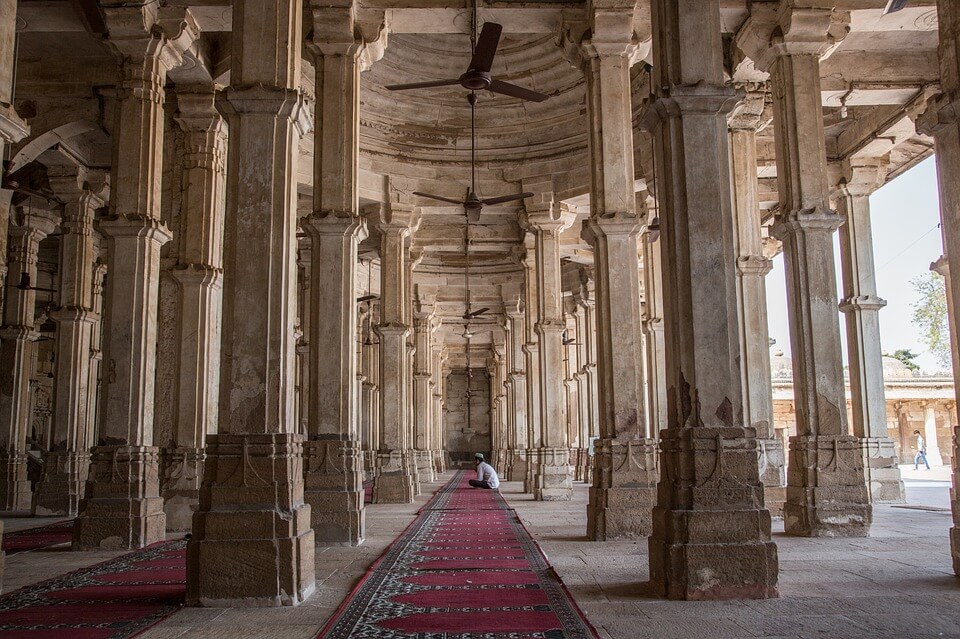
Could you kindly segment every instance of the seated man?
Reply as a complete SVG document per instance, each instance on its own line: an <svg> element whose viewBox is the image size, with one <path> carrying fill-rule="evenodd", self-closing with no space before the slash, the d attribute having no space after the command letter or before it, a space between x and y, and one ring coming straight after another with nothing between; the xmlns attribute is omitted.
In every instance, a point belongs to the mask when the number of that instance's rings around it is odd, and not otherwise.
<svg viewBox="0 0 960 639"><path fill-rule="evenodd" d="M477 467L477 480L469 480L469 485L475 488L492 489L497 489L500 484L498 476L493 467L485 462L483 454L477 452L475 455Z"/></svg>

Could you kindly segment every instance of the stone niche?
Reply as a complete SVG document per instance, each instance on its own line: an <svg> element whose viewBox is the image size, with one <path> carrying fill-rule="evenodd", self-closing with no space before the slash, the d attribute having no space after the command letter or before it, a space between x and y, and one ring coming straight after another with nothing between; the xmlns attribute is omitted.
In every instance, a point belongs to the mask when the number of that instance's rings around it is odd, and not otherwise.
<svg viewBox="0 0 960 639"><path fill-rule="evenodd" d="M487 371L474 369L470 382L470 395L468 404L467 388L468 378L466 370L452 371L445 379L444 439L451 462L455 466L473 467L473 456L478 451L489 457L491 449L490 380ZM468 427L468 410L470 418Z"/></svg>

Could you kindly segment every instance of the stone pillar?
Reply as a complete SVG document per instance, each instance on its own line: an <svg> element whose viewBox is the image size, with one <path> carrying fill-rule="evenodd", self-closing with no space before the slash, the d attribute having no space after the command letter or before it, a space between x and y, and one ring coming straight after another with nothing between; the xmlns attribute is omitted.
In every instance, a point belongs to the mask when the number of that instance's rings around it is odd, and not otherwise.
<svg viewBox="0 0 960 639"><path fill-rule="evenodd" d="M508 405L512 407L510 411L511 419L511 430L508 437L512 443L511 456L505 478L510 481L522 481L526 478L528 467L527 447L528 431L527 376L525 372L525 355L524 351L525 333L525 317L522 309L519 291L505 300L505 315L508 328L507 333L509 341L507 350L510 367L508 374Z"/></svg>
<svg viewBox="0 0 960 639"><path fill-rule="evenodd" d="M37 260L40 241L54 231L60 219L52 211L24 207L19 224L10 224L9 231L6 283L7 296L3 310L3 324L0 328L0 434L0 511L28 511L31 507L31 487L27 477L26 439L31 416L30 383L35 342L38 336L35 312L36 292L29 288L17 288L24 277L35 287L37 279Z"/></svg>
<svg viewBox="0 0 960 639"><path fill-rule="evenodd" d="M641 297L638 235L641 223L636 207L630 79L631 60L637 52L632 29L634 5L627 1L604 8L592 8L591 27L584 35L593 39L574 43L577 60L586 76L591 159L591 217L583 225L583 238L593 246L595 270L599 440L595 443L594 476L588 506L587 537L598 541L649 535L657 477L654 440L646 430L641 323Z"/></svg>
<svg viewBox="0 0 960 639"><path fill-rule="evenodd" d="M758 471L756 429L744 424L736 277L727 116L739 98L725 83L719 0L697 2L687 11L677 11L672 0L655 0L652 4L655 96L645 115L655 139L661 228L661 244L668 399L668 427L660 432L660 474L653 529L649 542L651 584L657 593L676 600L777 597L778 560Z"/></svg>
<svg viewBox="0 0 960 639"><path fill-rule="evenodd" d="M754 427L760 448L759 459L760 479L764 486L765 504L772 513L781 514L785 499L786 469L784 450L780 439L775 436L765 277L772 268L772 260L765 255L761 227L761 215L758 191L756 135L763 122L765 93L761 90L749 93L729 119L730 153L733 184L733 236L736 261L737 299L745 424Z"/></svg>
<svg viewBox="0 0 960 639"><path fill-rule="evenodd" d="M533 477L534 498L539 501L567 501L573 498L573 475L570 459L570 443L567 430L567 410L564 383L563 337L566 326L563 318L562 277L560 263L560 234L572 225L576 215L569 211L562 211L552 192L542 192L526 205L525 226L530 229L535 239L537 320L535 326L539 360L539 373L540 437Z"/></svg>
<svg viewBox="0 0 960 639"><path fill-rule="evenodd" d="M870 212L869 195L885 182L886 162L875 159L851 159L842 164L843 177L836 199L839 213L846 221L840 231L840 249L843 295L839 308L845 315L846 320L849 380L851 389L853 433L860 441L866 483L871 501L877 503L904 503L905 495L894 444L888 433L880 331L879 312L887 303L877 295Z"/></svg>
<svg viewBox="0 0 960 639"><path fill-rule="evenodd" d="M312 2L313 32L308 46L313 56L317 101L314 138L314 212L305 223L312 240L311 310L309 412L309 440L305 445L306 501L311 507L316 541L357 545L364 539L362 456L359 440L359 418L356 396L357 259L359 243L367 237L366 221L360 217L358 192L360 55L363 42L357 38L352 6L332 7Z"/></svg>
<svg viewBox="0 0 960 639"><path fill-rule="evenodd" d="M34 494L33 515L57 515L76 516L89 466L90 421L88 413L93 407L89 402L91 377L90 373L93 332L98 320L94 304L94 283L96 254L94 222L96 211L104 205L105 176L76 169L50 177L51 187L64 204L59 266L59 308L50 314L57 324L54 395L54 414L49 450L43 455L43 474Z"/></svg>
<svg viewBox="0 0 960 639"><path fill-rule="evenodd" d="M583 482L592 484L594 475L594 463L593 444L600 435L597 364L597 345L595 301L592 274L584 269L581 273L581 285L576 297L578 308L577 317L581 368L579 372L581 421L584 452L581 462Z"/></svg>
<svg viewBox="0 0 960 639"><path fill-rule="evenodd" d="M393 203L383 207L378 228L381 234L381 323L376 330L380 340L380 371L381 413L378 458L373 494L374 503L411 503L415 493L415 478L408 462L410 447L404 389L405 367L407 360L407 337L410 331L406 300L408 293L406 286L407 238L419 223L419 217L411 206Z"/></svg>
<svg viewBox="0 0 960 639"><path fill-rule="evenodd" d="M431 386L431 345L435 319L434 312L435 294L422 291L423 287L418 286L413 317L415 342L413 382L413 445L419 480L431 482L436 481L431 442L432 418L433 412L431 408L432 391Z"/></svg>
<svg viewBox="0 0 960 639"><path fill-rule="evenodd" d="M301 604L315 589L314 543L310 506L304 503L303 437L295 433L294 402L296 247L296 164L299 138L307 131L306 109L300 87L302 3L297 0L246 0L233 6L232 79L223 105L229 125L231 147L227 167L228 208L224 236L223 316L219 432L208 437L200 501L187 551L187 603L193 606L276 606Z"/></svg>
<svg viewBox="0 0 960 639"><path fill-rule="evenodd" d="M942 92L933 102L917 122L919 131L934 137L936 149L942 236L948 271L954 275L960 272L960 7L951 0L938 0L937 5L939 32L940 87ZM951 501L953 516L950 538L954 572L960 576L960 462L953 463ZM958 320L953 313L960 308L960 277L947 276L945 282L951 321L950 325L955 377L960 370ZM960 460L960 425L953 423L953 460ZM960 401L960 385L955 385L955 391Z"/></svg>
<svg viewBox="0 0 960 639"><path fill-rule="evenodd" d="M575 315L577 307L574 297L570 296L564 299L564 318L565 330L563 334L563 343L564 355L564 381L566 408L566 419L567 439L570 451L570 459L572 479L576 481L583 481L580 460L585 453L584 442L580 425L579 394L579 384L577 378L580 367L578 342L580 335L577 331L577 324Z"/></svg>
<svg viewBox="0 0 960 639"><path fill-rule="evenodd" d="M654 439L658 438L660 430L667 426L667 398L663 311L662 271L660 245L658 239L652 236L645 225L640 238L643 261L643 277L644 299L642 318L642 328L644 337L647 378L647 388L646 399L648 404L647 417L651 434ZM656 214L652 210L647 216Z"/></svg>
<svg viewBox="0 0 960 639"><path fill-rule="evenodd" d="M310 345L312 269L312 251L310 235L304 231L298 234L297 265L298 269L297 288L297 306L299 329L296 333L297 342L295 347L297 380L295 396L296 432L306 438L309 431L309 419L308 390L310 386Z"/></svg>
<svg viewBox="0 0 960 639"><path fill-rule="evenodd" d="M363 379L361 390L360 409L361 422L360 427L365 479L372 479L374 475L376 454L379 431L377 424L379 413L377 400L378 396L378 373L376 369L376 357L379 350L377 345L373 342L374 310L373 302L369 302L362 325L361 358L361 368Z"/></svg>
<svg viewBox="0 0 960 639"><path fill-rule="evenodd" d="M29 128L25 121L19 117L13 106L14 82L17 65L16 55L17 49L17 0L0 0L0 157L7 157L6 148L24 139L29 133ZM11 206L12 191L4 189L0 193L0 281L5 281L7 274L6 256L8 251L7 243ZM6 287L0 287L0 308L7 296ZM0 561L0 575L2 575L2 561Z"/></svg>
<svg viewBox="0 0 960 639"><path fill-rule="evenodd" d="M859 441L849 433L846 414L832 237L843 219L830 209L819 62L846 33L846 24L833 18L831 9L795 8L792 0L757 6L737 37L740 48L755 61L757 67L770 72L773 96L780 209L770 234L783 241L798 435L790 438L787 491L784 513L786 533L804 536L867 536L872 516L863 473L863 463Z"/></svg>
<svg viewBox="0 0 960 639"><path fill-rule="evenodd" d="M99 256L94 265L93 288L93 307L96 319L91 330L91 346L90 357L91 363L89 369L87 424L85 431L88 438L83 448L89 452L96 440L96 432L98 427L101 402L100 394L102 365L102 320L104 309L104 292L107 267L102 256L100 235L96 233L94 237L95 253Z"/></svg>
<svg viewBox="0 0 960 639"><path fill-rule="evenodd" d="M206 436L217 432L222 291L223 241L227 139L226 126L215 105L216 91L212 85L177 92L178 123L184 132L184 159L177 263L170 275L176 281L179 313L177 320L178 345L176 359L174 447L166 451L161 486L167 531L189 531L199 499Z"/></svg>
<svg viewBox="0 0 960 639"><path fill-rule="evenodd" d="M488 363L488 374L491 381L491 391L490 395L492 408L491 415L491 452L492 464L500 473L505 475L505 470L510 454L508 448L508 411L506 391L507 351L506 334L495 329L492 333L491 354Z"/></svg>
<svg viewBox="0 0 960 639"><path fill-rule="evenodd" d="M435 464L437 473L446 472L446 462L447 458L444 437L444 423L443 419L444 411L445 384L444 367L447 355L443 346L439 343L435 348L433 408L434 412L433 421L435 429Z"/></svg>
<svg viewBox="0 0 960 639"><path fill-rule="evenodd" d="M943 466L943 461L939 446L937 434L936 411L936 402L928 401L923 403L924 409L924 428L923 435L926 446L926 454L927 462L931 467L936 466Z"/></svg>
<svg viewBox="0 0 960 639"><path fill-rule="evenodd" d="M111 37L107 42L120 63L116 119L113 130L113 161L109 215L98 226L106 238L110 274L106 281L104 329L104 365L98 438L92 450L90 470L74 531L74 549L111 548L139 548L164 539L165 517L159 490L159 450L154 446L153 429L160 249L172 236L161 220L160 189L163 149L165 85L167 72L183 63L182 55L200 33L186 9L180 18L160 21L155 5L103 7Z"/></svg>
<svg viewBox="0 0 960 639"><path fill-rule="evenodd" d="M524 478L524 493L535 493L535 472L539 463L538 459L542 433L541 375L540 366L539 345L535 328L539 320L538 283L534 234L527 232L524 237L524 255L523 259L524 277L524 343L522 347L525 359L528 425L526 433L526 470Z"/></svg>

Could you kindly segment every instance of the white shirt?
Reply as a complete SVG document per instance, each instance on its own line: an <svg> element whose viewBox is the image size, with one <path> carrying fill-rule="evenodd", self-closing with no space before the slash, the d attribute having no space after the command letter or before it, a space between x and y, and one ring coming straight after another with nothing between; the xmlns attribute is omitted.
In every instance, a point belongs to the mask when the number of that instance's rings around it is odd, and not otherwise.
<svg viewBox="0 0 960 639"><path fill-rule="evenodd" d="M925 453L925 442L922 436L921 435L917 435L917 443L916 447L919 452Z"/></svg>
<svg viewBox="0 0 960 639"><path fill-rule="evenodd" d="M492 466L485 462L481 462L477 467L477 481L486 481L491 488L494 489L498 488L500 484L499 478L496 472Z"/></svg>

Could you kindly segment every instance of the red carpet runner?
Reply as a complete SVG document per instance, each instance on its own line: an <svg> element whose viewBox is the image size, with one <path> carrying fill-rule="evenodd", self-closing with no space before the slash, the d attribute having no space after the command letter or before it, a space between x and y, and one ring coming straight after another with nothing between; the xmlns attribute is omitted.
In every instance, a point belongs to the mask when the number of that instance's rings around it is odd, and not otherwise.
<svg viewBox="0 0 960 639"><path fill-rule="evenodd" d="M3 551L9 554L38 550L47 547L70 542L72 538L73 520L12 532L4 532L2 546Z"/></svg>
<svg viewBox="0 0 960 639"><path fill-rule="evenodd" d="M432 498L409 527L376 562L317 637L332 639L386 638L390 637L516 639L594 638L598 637L513 511L497 491L470 488L466 481L475 474L461 472Z"/></svg>
<svg viewBox="0 0 960 639"><path fill-rule="evenodd" d="M93 566L17 590L0 597L0 636L4 639L120 639L134 636L181 608L185 597L185 541L176 541L157 544Z"/></svg>

